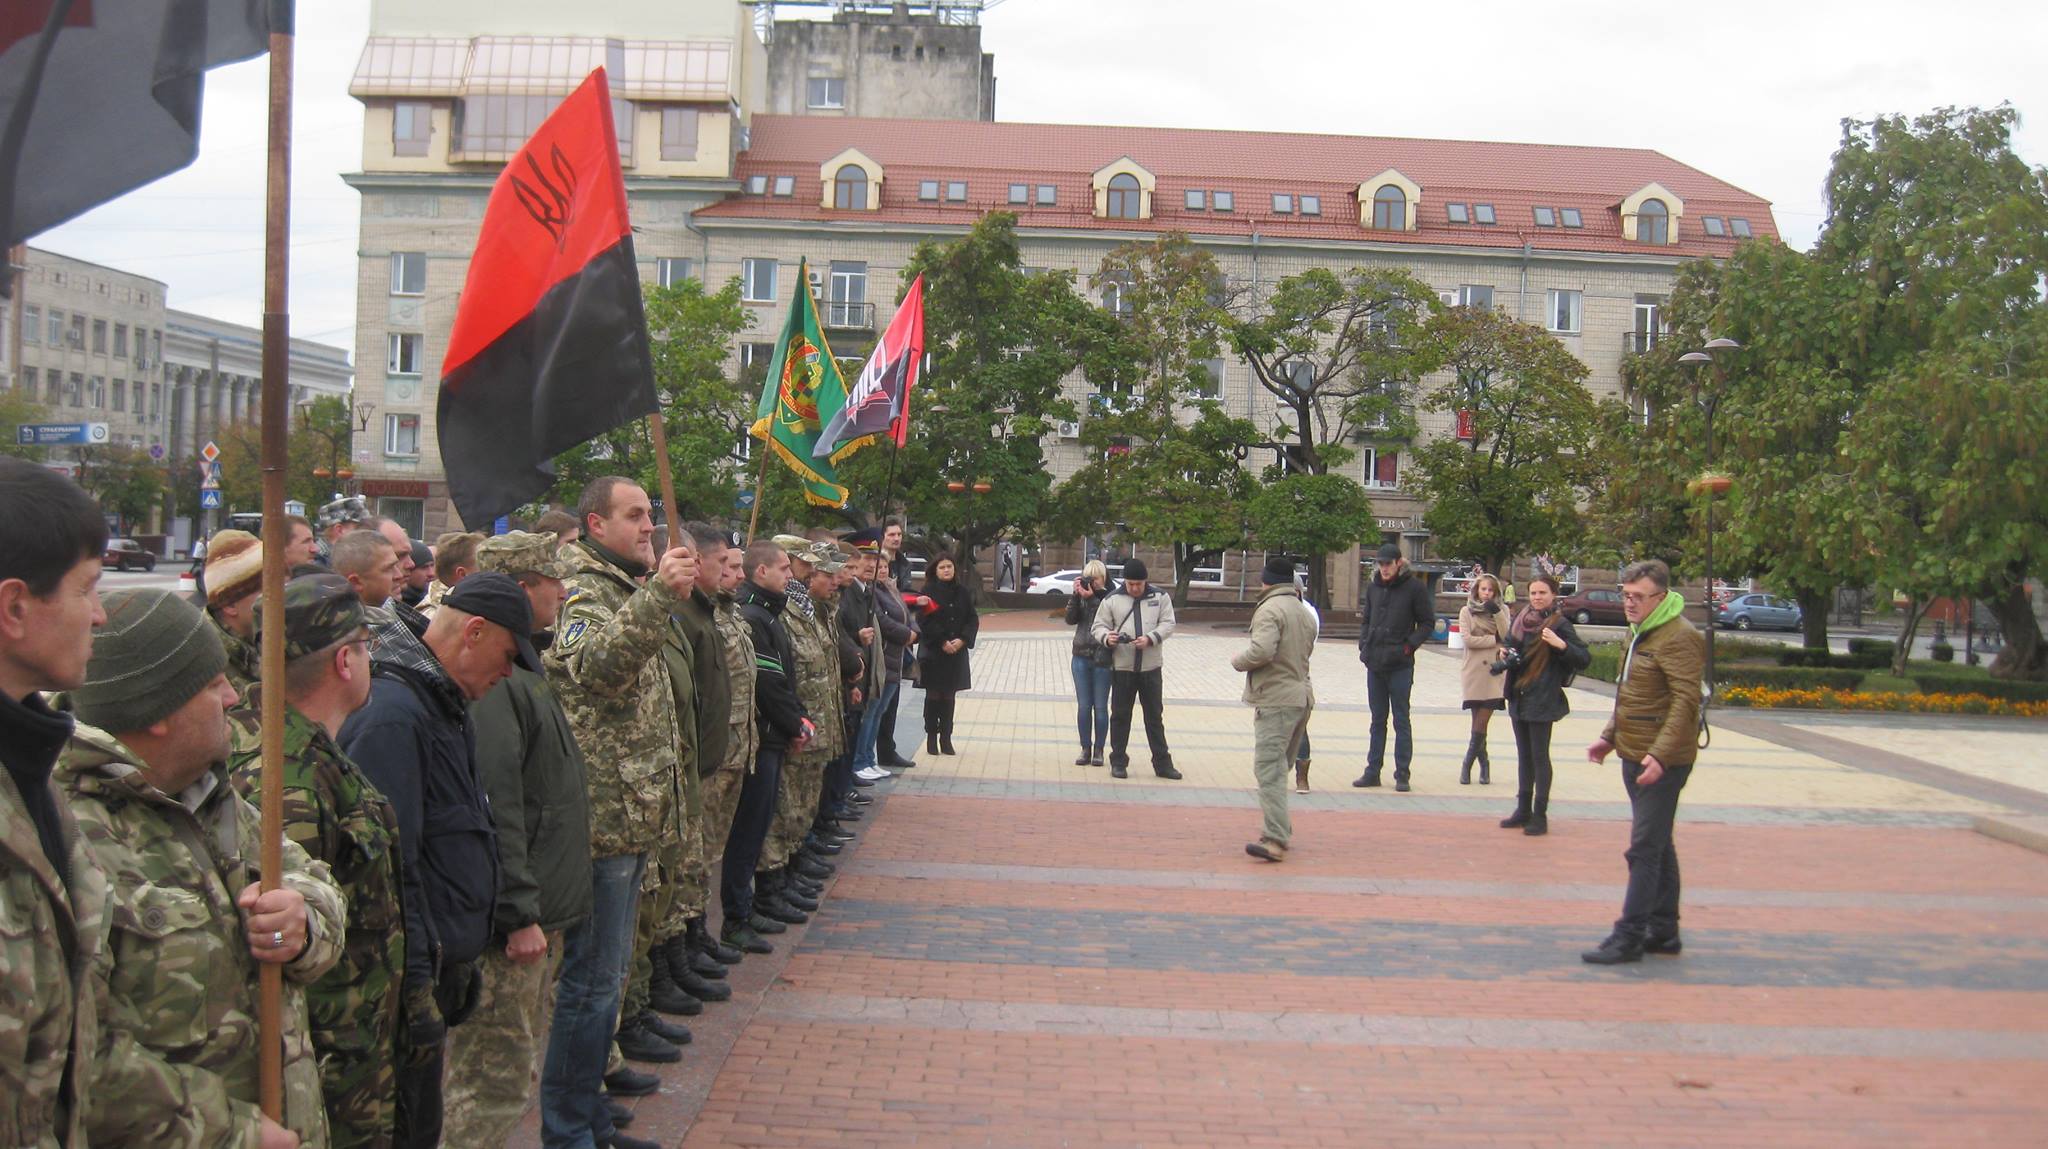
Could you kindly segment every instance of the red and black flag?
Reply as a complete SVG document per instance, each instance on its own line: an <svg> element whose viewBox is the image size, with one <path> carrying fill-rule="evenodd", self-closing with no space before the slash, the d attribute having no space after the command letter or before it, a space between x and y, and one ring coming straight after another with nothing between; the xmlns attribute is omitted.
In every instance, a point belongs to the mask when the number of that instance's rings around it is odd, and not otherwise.
<svg viewBox="0 0 2048 1149"><path fill-rule="evenodd" d="M906 443L910 394L916 383L924 351L922 277L917 276L887 329L851 389L836 393L829 387L820 389L818 406L823 425L814 449L814 456L839 461L860 447L871 444L875 436L886 433L899 448Z"/></svg>
<svg viewBox="0 0 2048 1149"><path fill-rule="evenodd" d="M556 484L553 456L658 409L650 349L606 76L599 68L549 116L499 177L489 201L445 357L437 411L439 443L451 497L466 524L485 524L546 493Z"/></svg>
<svg viewBox="0 0 2048 1149"><path fill-rule="evenodd" d="M207 69L265 53L273 17L268 0L0 0L0 247L10 246L189 164L197 156L203 76ZM290 8L285 4L276 20L286 22Z"/></svg>

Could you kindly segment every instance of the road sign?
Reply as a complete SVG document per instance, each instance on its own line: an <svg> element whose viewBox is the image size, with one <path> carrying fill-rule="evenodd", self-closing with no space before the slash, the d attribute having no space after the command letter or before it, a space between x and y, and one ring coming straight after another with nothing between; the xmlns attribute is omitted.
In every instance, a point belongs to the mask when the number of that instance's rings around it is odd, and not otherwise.
<svg viewBox="0 0 2048 1149"><path fill-rule="evenodd" d="M110 440L108 423L103 422L83 422L78 423L26 424L17 426L17 445L28 446L77 445L82 446L106 445Z"/></svg>
<svg viewBox="0 0 2048 1149"><path fill-rule="evenodd" d="M221 492L217 489L202 489L200 503L201 509L214 510L219 509L223 506Z"/></svg>
<svg viewBox="0 0 2048 1149"><path fill-rule="evenodd" d="M750 490L741 490L735 496L735 508L742 510L750 509L755 503L755 493Z"/></svg>
<svg viewBox="0 0 2048 1149"><path fill-rule="evenodd" d="M500 536L509 533L511 529L509 516L501 516L493 521L492 532L494 536Z"/></svg>
<svg viewBox="0 0 2048 1149"><path fill-rule="evenodd" d="M209 440L201 449L199 453L204 460L210 463L215 462L219 457L221 452L216 443Z"/></svg>
<svg viewBox="0 0 2048 1149"><path fill-rule="evenodd" d="M219 490L221 477L221 465L217 462L201 463L201 490Z"/></svg>
<svg viewBox="0 0 2048 1149"><path fill-rule="evenodd" d="M160 444L153 444L149 449L150 457L154 460L162 460L165 455L165 448Z"/></svg>

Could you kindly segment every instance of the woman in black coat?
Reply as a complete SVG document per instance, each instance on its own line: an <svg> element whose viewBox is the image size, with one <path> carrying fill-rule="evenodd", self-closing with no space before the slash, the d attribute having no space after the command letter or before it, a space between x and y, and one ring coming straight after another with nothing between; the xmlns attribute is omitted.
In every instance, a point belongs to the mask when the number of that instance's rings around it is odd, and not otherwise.
<svg viewBox="0 0 2048 1149"><path fill-rule="evenodd" d="M978 633L978 614L966 587L959 579L957 563L949 554L934 555L930 570L921 590L931 601L921 619L919 650L921 680L925 693L924 716L928 753L955 755L953 740L955 695L971 688L970 653Z"/></svg>
<svg viewBox="0 0 2048 1149"><path fill-rule="evenodd" d="M1528 605L1514 621L1501 645L1502 657L1495 663L1507 677L1505 693L1518 753L1518 792L1515 813L1500 822L1501 828L1519 828L1531 836L1547 834L1547 804L1553 776L1550 746L1553 725L1570 713L1564 690L1569 678L1590 664L1590 652L1557 606L1559 586L1550 575L1536 575L1527 586Z"/></svg>

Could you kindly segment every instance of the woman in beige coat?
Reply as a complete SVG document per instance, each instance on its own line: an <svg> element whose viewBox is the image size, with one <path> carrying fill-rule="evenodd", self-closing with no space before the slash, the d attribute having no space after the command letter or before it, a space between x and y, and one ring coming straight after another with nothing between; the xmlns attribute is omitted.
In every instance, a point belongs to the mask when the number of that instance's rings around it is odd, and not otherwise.
<svg viewBox="0 0 2048 1149"><path fill-rule="evenodd" d="M1460 610L1459 626L1465 647L1462 675L1463 707L1471 712L1471 734L1460 777L1460 784L1470 784L1473 762L1479 762L1481 785L1490 784L1490 765L1485 738L1492 713L1505 707L1504 694L1505 675L1493 673L1488 669L1497 656L1510 620L1500 601L1501 583L1492 574L1483 574L1474 580L1469 603Z"/></svg>

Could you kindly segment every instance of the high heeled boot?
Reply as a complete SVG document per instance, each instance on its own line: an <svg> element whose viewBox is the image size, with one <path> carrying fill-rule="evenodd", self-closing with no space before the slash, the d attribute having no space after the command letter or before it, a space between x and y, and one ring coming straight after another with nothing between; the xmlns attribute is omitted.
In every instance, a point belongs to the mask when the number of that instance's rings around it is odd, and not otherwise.
<svg viewBox="0 0 2048 1149"><path fill-rule="evenodd" d="M1470 785L1472 767L1480 752L1481 742L1481 735L1475 732L1469 735L1467 752L1462 762L1459 785Z"/></svg>
<svg viewBox="0 0 2048 1149"><path fill-rule="evenodd" d="M954 727L954 715L955 699L947 698L939 720L940 727L938 752L947 755L957 755L952 739Z"/></svg>
<svg viewBox="0 0 2048 1149"><path fill-rule="evenodd" d="M1477 747L1477 759L1480 772L1479 785L1490 785L1490 762L1485 733L1475 735Z"/></svg>

